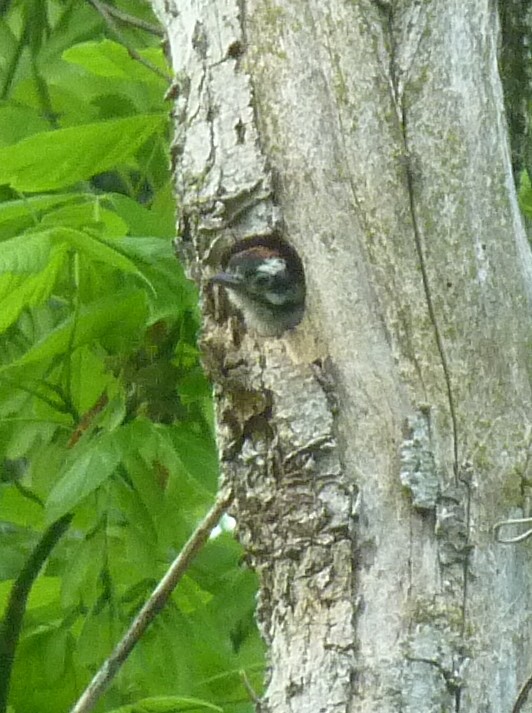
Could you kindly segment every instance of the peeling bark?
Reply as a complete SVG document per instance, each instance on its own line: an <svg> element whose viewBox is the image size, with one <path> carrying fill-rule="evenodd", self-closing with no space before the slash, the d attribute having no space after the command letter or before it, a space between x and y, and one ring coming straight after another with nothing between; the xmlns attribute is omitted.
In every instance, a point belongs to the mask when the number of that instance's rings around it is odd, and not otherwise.
<svg viewBox="0 0 532 713"><path fill-rule="evenodd" d="M258 620L270 650L270 674L261 711L370 712L509 711L532 660L532 626L527 613L532 595L530 550L505 548L492 540L494 522L526 511L530 487L530 318L532 303L532 259L517 208L497 62L498 19L489 0L368 1L322 0L179 0L153 0L167 31L173 69L176 130L173 153L180 218L180 246L191 273L202 287L205 318L203 350L216 390L218 431L223 477L234 485L239 535L261 580ZM297 250L305 266L308 300L305 321L281 341L255 338L213 298L206 281L234 240L281 233Z"/></svg>

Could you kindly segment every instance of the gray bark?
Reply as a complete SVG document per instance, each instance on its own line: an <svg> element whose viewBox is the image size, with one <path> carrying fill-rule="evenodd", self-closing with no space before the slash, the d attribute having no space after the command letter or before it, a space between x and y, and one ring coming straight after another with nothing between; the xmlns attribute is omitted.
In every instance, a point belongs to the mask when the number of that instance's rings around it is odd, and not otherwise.
<svg viewBox="0 0 532 713"><path fill-rule="evenodd" d="M191 272L202 285L205 317L204 352L217 394L220 450L224 477L234 485L239 535L261 577L259 622L269 646L270 666L263 712L433 713L437 711L510 712L519 687L532 672L532 554L526 544L509 547L494 542L494 522L527 512L530 493L532 260L516 201L497 60L498 18L489 0L362 1L330 0L153 0L167 31L174 73L176 136L173 155L181 220L180 241ZM231 240L270 233L280 229L304 261L308 294L306 319L281 340L256 339L214 302L205 282Z"/></svg>

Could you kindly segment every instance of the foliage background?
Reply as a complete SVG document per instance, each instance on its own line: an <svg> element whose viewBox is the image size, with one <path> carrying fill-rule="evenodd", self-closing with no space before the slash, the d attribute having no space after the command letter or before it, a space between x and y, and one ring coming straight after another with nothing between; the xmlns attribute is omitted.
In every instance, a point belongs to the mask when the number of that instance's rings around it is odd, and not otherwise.
<svg viewBox="0 0 532 713"><path fill-rule="evenodd" d="M159 37L119 22L119 37L90 4L73 0L4 1L0 6L0 388L0 611L4 611L12 585L47 526L69 512L74 518L31 591L14 665L8 709L14 713L56 713L68 710L111 650L211 502L217 486L217 466L209 384L202 372L195 340L198 326L197 295L174 257L171 241L175 232L174 202L168 166L169 105L163 98L168 86L164 78L132 58L122 40L166 73ZM222 528L210 541L100 703L98 711L252 710L243 678L259 689L263 666L263 650L253 619L256 579L240 562L241 552L230 531ZM147 3L136 0L114 5L154 24Z"/></svg>

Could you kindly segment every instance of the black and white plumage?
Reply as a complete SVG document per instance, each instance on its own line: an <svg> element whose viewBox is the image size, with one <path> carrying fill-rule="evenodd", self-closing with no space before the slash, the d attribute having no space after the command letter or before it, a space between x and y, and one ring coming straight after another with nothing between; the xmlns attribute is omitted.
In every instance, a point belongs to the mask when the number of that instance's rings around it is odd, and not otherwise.
<svg viewBox="0 0 532 713"><path fill-rule="evenodd" d="M213 276L211 282L223 286L227 291L230 300L242 313L247 327L263 336L280 336L283 332L296 326L303 318L305 299L305 284L302 266L298 256L289 246L273 246L266 244L255 244L238 250L230 256L224 271Z"/></svg>

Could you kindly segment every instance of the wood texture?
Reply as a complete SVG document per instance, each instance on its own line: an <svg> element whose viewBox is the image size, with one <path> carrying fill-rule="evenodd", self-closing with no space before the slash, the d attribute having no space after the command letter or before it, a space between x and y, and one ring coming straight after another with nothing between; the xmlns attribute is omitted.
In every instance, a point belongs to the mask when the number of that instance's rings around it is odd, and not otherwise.
<svg viewBox="0 0 532 713"><path fill-rule="evenodd" d="M259 620L270 649L270 671L263 712L433 713L442 711L507 712L532 664L531 619L532 558L528 546L505 547L493 541L493 523L528 510L532 400L530 383L532 260L517 207L497 64L498 22L490 1L362 2L307 0L153 1L168 32L174 82L176 137L173 150L182 249L191 273L204 286L205 330L202 347L217 393L219 441L224 477L234 483L239 534L261 576ZM307 282L307 314L301 326L283 340L262 340L244 334L237 320L226 320L204 284L225 249L233 240L265 234L280 229L303 259Z"/></svg>

